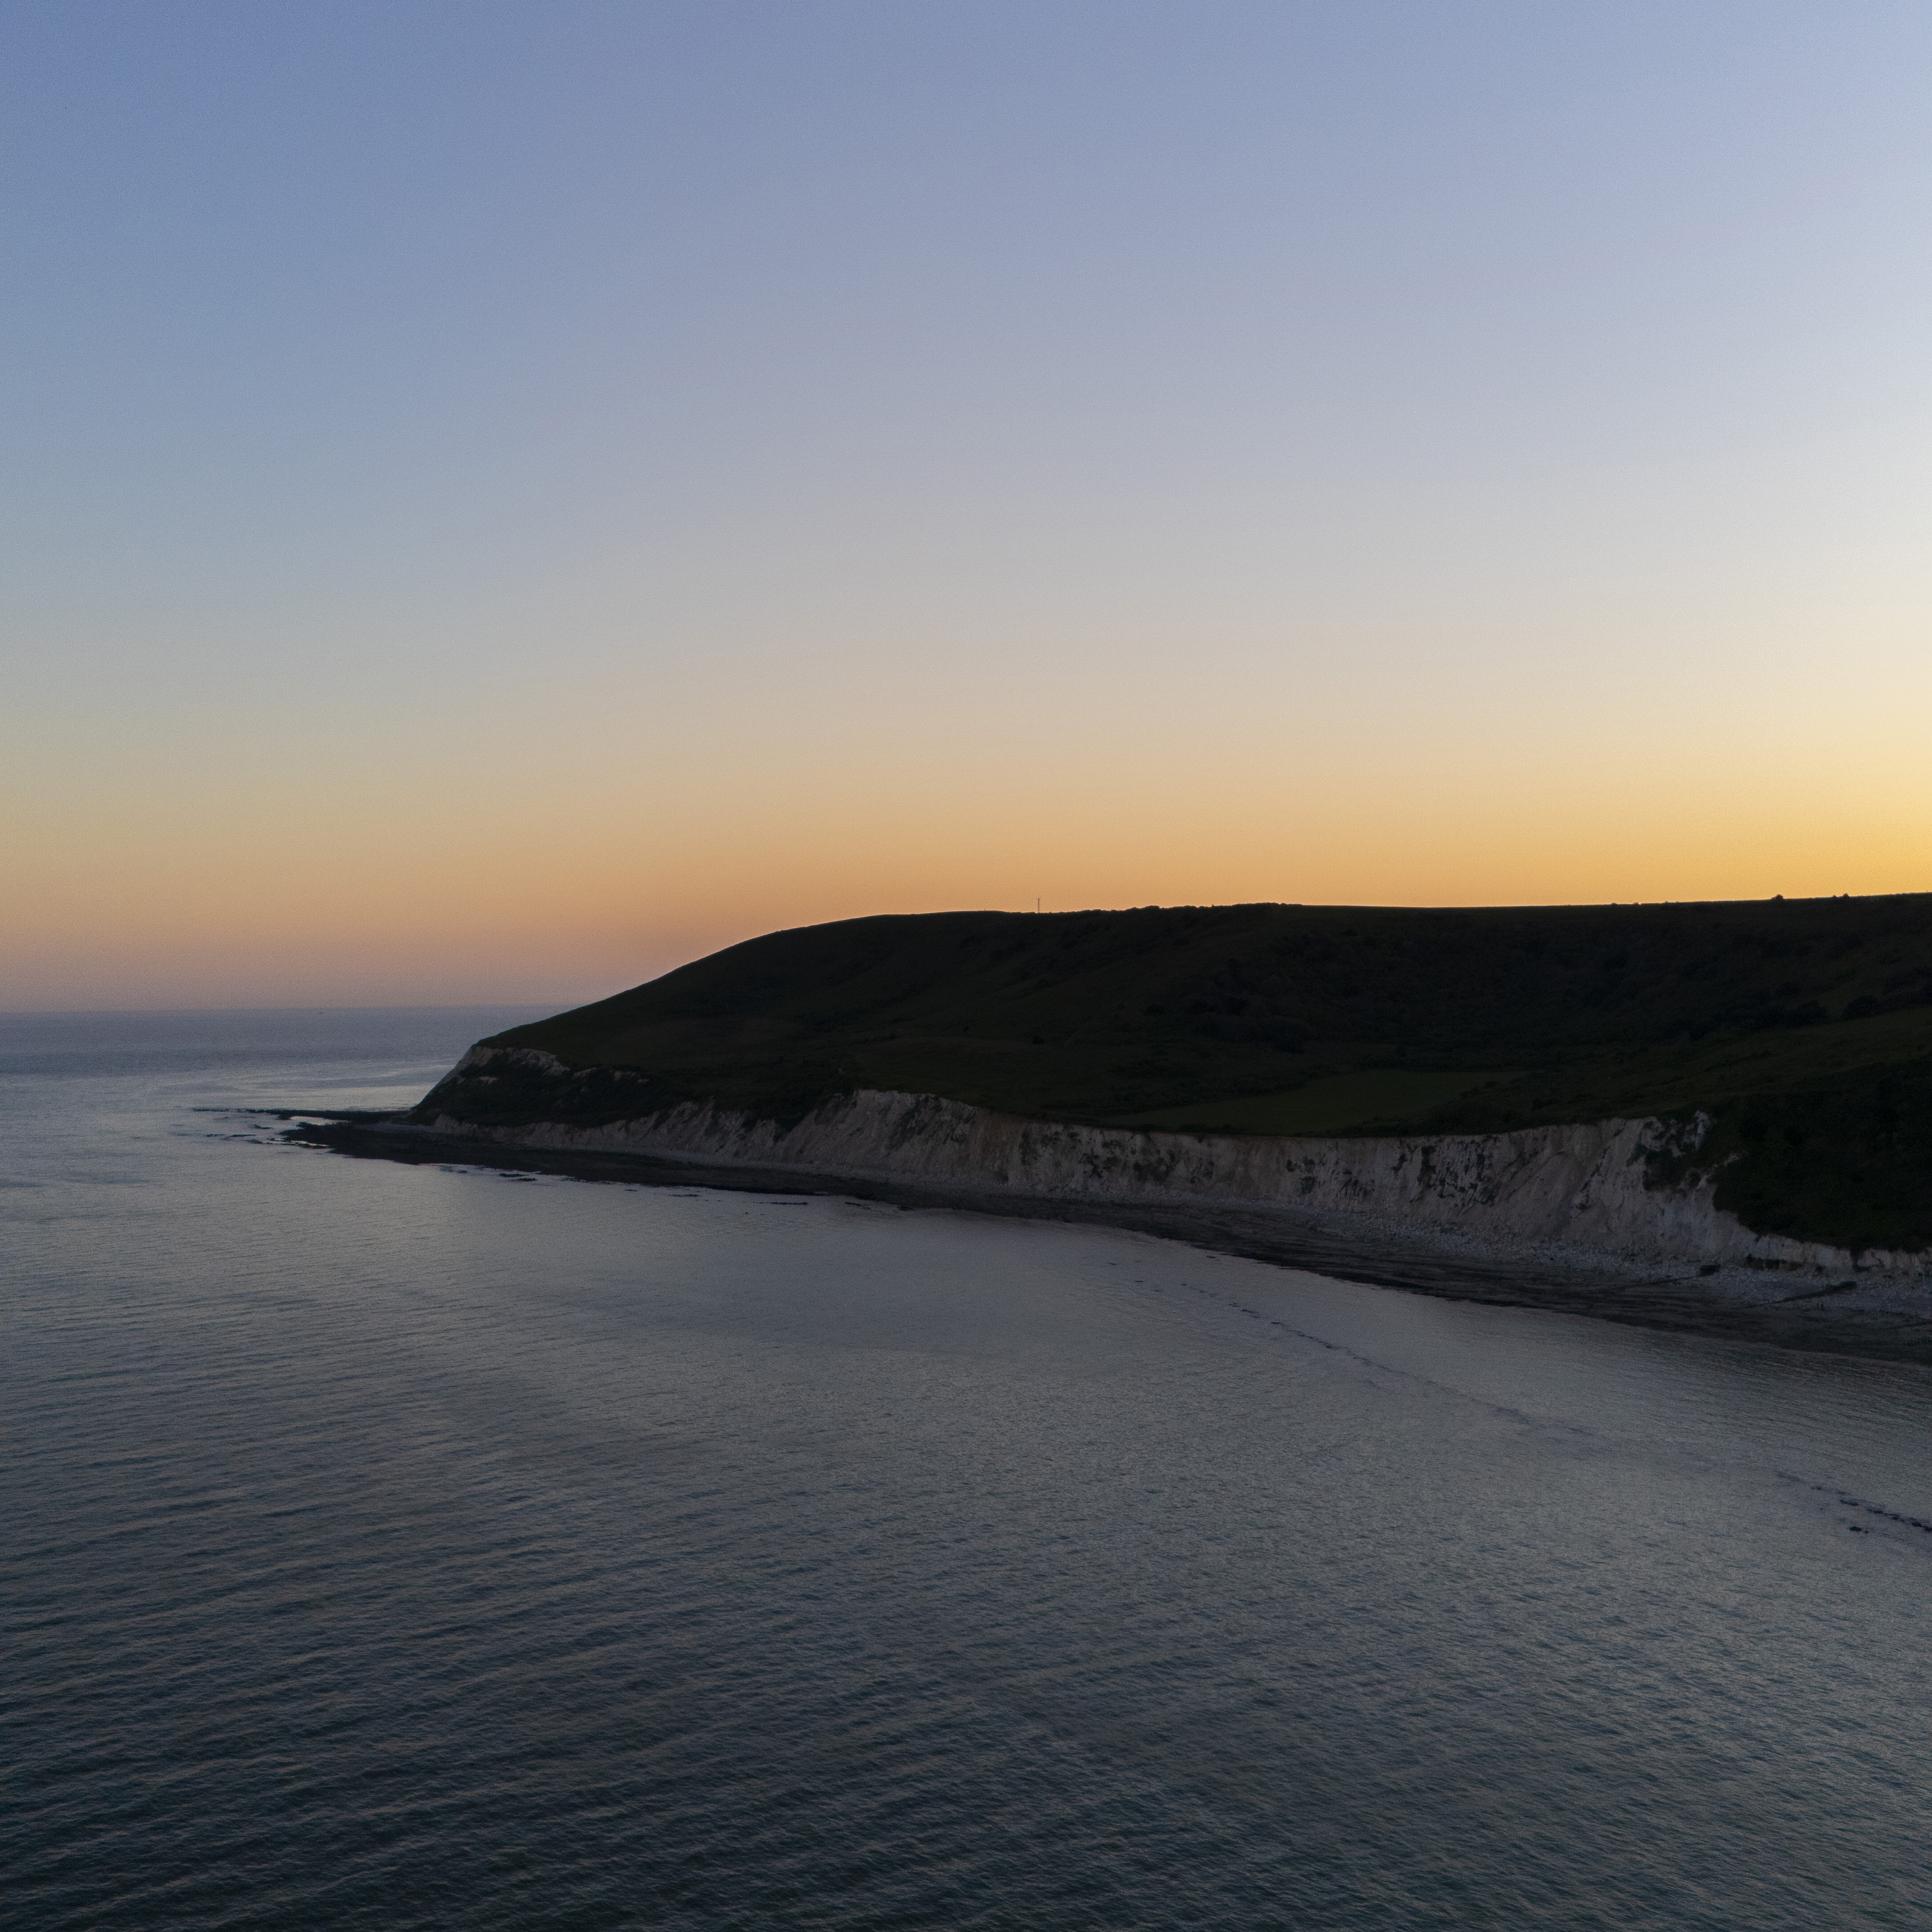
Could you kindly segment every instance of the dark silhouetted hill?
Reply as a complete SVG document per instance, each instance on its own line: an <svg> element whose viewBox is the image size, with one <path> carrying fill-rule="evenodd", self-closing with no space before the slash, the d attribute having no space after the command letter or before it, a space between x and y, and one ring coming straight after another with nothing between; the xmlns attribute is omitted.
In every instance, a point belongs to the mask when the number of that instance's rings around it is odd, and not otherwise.
<svg viewBox="0 0 1932 1932"><path fill-rule="evenodd" d="M573 1119L616 1119L681 1099L794 1119L830 1094L857 1087L938 1094L1004 1112L1090 1124L1258 1134L1489 1131L1558 1122L1709 1112L1718 1124L1701 1158L1729 1156L1718 1198L1757 1229L1863 1246L1924 1246L1932 1238L1932 895L1881 898L1520 909L1396 909L1258 904L1032 915L974 912L868 918L775 933L734 946L599 1003L496 1037L604 1074L570 1083ZM556 1085L531 1076L459 1096L478 1122L559 1118Z"/></svg>

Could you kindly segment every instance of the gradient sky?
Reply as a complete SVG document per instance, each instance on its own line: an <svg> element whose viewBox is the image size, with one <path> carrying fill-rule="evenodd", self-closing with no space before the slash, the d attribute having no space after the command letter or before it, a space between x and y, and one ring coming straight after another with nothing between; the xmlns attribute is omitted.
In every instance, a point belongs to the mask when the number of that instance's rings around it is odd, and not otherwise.
<svg viewBox="0 0 1932 1932"><path fill-rule="evenodd" d="M1079 4L13 4L0 13L0 1007L580 1000L762 929L875 910L1221 902L1544 902L1925 890L1932 875L1932 8L1913 5Z"/></svg>

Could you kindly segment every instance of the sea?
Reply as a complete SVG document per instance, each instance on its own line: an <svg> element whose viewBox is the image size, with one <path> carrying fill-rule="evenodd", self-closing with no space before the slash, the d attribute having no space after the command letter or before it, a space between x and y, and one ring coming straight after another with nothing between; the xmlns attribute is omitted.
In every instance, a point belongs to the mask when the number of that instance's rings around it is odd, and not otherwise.
<svg viewBox="0 0 1932 1932"><path fill-rule="evenodd" d="M1932 1382L1925 1371L1353 1286L1123 1232L800 1193L593 1183L462 1164L404 1166L285 1144L268 1108L395 1106L416 1098L468 1042L532 1012L446 1010L14 1017L0 1022L6 1450L0 1734L9 1823L0 1921L37 1932L960 1928L1761 1932L1932 1925Z"/></svg>

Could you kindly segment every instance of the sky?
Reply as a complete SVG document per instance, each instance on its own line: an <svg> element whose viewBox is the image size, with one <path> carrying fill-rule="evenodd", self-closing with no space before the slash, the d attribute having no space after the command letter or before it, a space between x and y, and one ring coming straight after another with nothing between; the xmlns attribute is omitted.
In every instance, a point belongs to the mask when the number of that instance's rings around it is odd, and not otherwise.
<svg viewBox="0 0 1932 1932"><path fill-rule="evenodd" d="M583 1000L763 930L874 912L1262 901L1450 904L1760 897L1932 889L1932 9L1915 4L1142 4L1142 0L708 0L699 4L12 2L0 32L0 1009Z"/></svg>

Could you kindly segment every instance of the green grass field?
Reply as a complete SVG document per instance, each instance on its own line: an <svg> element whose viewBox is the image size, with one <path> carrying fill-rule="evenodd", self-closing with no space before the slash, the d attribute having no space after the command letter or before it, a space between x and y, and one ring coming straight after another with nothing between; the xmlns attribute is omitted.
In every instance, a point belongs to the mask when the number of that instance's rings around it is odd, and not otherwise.
<svg viewBox="0 0 1932 1932"><path fill-rule="evenodd" d="M1512 1076L1492 1072L1417 1072L1384 1068L1328 1076L1280 1093L1246 1098L1225 1098L1122 1118L1114 1124L1172 1130L1281 1136L1333 1134L1373 1131L1380 1123L1400 1124L1426 1118L1443 1104Z"/></svg>

